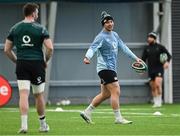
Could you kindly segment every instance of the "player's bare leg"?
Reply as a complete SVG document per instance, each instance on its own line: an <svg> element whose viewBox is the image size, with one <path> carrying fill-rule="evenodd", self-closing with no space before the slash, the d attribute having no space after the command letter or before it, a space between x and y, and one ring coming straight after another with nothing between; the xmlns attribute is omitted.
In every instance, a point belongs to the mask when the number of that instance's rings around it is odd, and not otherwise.
<svg viewBox="0 0 180 136"><path fill-rule="evenodd" d="M117 81L109 84L108 84L105 86L108 91L109 89L109 91L111 94L111 105L114 112L115 118L115 123L120 124L129 124L133 122L131 121L129 121L123 118L120 111L119 106L120 89L120 87L118 81Z"/></svg>
<svg viewBox="0 0 180 136"><path fill-rule="evenodd" d="M110 96L110 92L106 89L104 85L101 84L101 92L95 97L94 98L91 103L85 110L86 111L81 112L81 114L80 114L83 119L88 123L92 123L91 116L92 113L95 108L96 107L100 104L105 100L109 98Z"/></svg>
<svg viewBox="0 0 180 136"><path fill-rule="evenodd" d="M150 81L151 92L153 97L157 96L155 83L154 81Z"/></svg>
<svg viewBox="0 0 180 136"><path fill-rule="evenodd" d="M92 101L91 104L95 107L96 107L100 104L105 100L109 98L110 98L111 94L109 91L110 90L107 90L105 86L102 84L101 85L101 93L96 96Z"/></svg>
<svg viewBox="0 0 180 136"><path fill-rule="evenodd" d="M158 93L156 84L154 80L150 81L151 92L153 97L153 101L154 103L153 107L157 107L158 103Z"/></svg>
<svg viewBox="0 0 180 136"><path fill-rule="evenodd" d="M35 96L35 101L38 115L41 116L45 114L45 105L43 93L39 93L41 94L37 94L33 95Z"/></svg>
<svg viewBox="0 0 180 136"><path fill-rule="evenodd" d="M21 127L19 131L17 132L20 133L27 133L28 127L27 123L28 117L29 104L28 100L29 94L29 90L23 89L19 91L19 95L20 97L19 102L19 106L21 117Z"/></svg>
<svg viewBox="0 0 180 136"><path fill-rule="evenodd" d="M45 109L45 104L43 92L35 94L34 93L35 99L36 107L38 115L39 115L40 127L39 131L42 132L48 132L49 131L49 127L47 123L46 124Z"/></svg>
<svg viewBox="0 0 180 136"><path fill-rule="evenodd" d="M157 98L158 100L157 107L161 107L162 105L162 81L163 81L162 77L156 77L155 80L156 87L157 93Z"/></svg>

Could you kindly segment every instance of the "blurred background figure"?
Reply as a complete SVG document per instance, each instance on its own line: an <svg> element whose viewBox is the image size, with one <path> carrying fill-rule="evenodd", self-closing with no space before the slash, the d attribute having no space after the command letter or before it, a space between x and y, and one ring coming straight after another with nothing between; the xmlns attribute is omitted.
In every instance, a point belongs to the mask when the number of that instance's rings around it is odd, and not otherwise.
<svg viewBox="0 0 180 136"><path fill-rule="evenodd" d="M150 85L154 103L153 107L161 107L162 103L162 87L163 79L164 69L167 69L169 65L169 62L171 58L171 56L165 47L158 43L157 44L156 38L157 40L157 34L153 32L152 32L148 34L147 40L148 46L146 46L143 52L142 56L142 60L144 60L148 65L148 74L150 79L149 83Z"/></svg>

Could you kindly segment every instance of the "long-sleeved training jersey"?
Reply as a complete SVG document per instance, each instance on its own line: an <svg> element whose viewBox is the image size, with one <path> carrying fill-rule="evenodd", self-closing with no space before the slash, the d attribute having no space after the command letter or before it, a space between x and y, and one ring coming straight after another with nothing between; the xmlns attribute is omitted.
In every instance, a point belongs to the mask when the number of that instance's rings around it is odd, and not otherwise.
<svg viewBox="0 0 180 136"><path fill-rule="evenodd" d="M118 49L121 49L126 55L135 60L137 59L137 56L133 53L132 52L123 42L119 37L117 33L113 31L109 32L104 31L102 30L96 37L95 39L89 48L85 56L86 57L90 60L97 51L97 72L99 72L102 70L112 70L116 72L117 70L117 61Z"/></svg>
<svg viewBox="0 0 180 136"><path fill-rule="evenodd" d="M171 58L171 55L170 54L165 47L157 43L156 43L146 46L143 52L142 56L142 60L146 62L146 61L148 62L148 66L149 74L151 74L155 72L162 71L163 71L163 65L160 61L160 54L162 53L166 53L168 57L167 61L169 62Z"/></svg>

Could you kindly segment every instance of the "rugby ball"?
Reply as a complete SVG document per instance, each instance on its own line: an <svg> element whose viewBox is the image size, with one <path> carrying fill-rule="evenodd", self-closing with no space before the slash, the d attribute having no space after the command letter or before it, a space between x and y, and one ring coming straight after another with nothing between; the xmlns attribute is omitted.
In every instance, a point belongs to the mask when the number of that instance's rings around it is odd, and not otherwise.
<svg viewBox="0 0 180 136"><path fill-rule="evenodd" d="M142 61L140 62L133 62L132 64L132 68L138 73L142 73L146 72L148 68L146 64L144 64L146 63Z"/></svg>
<svg viewBox="0 0 180 136"><path fill-rule="evenodd" d="M160 56L160 61L163 65L168 59L168 57L166 53L161 53Z"/></svg>

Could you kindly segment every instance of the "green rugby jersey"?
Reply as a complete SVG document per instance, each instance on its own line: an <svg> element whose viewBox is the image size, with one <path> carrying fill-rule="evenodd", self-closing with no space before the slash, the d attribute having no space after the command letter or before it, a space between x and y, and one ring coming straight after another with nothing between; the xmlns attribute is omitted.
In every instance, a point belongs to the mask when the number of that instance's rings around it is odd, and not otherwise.
<svg viewBox="0 0 180 136"><path fill-rule="evenodd" d="M15 46L17 50L17 54L16 52L17 58L19 60L43 60L44 58L42 48L43 43L44 39L49 38L49 34L45 27L36 22L33 22L29 23L21 21L22 22L20 22L16 24L11 28L7 37L7 39L13 42L13 46Z"/></svg>

